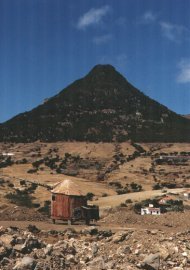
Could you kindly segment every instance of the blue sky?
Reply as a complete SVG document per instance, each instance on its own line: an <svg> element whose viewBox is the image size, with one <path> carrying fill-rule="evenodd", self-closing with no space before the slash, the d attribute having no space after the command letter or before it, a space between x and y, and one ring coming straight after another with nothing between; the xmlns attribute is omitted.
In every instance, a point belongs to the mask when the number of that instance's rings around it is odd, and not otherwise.
<svg viewBox="0 0 190 270"><path fill-rule="evenodd" d="M116 0L14 0L0 0L0 105L1 109L0 123L21 112L27 111L42 103L44 99L54 95L78 78L83 77L95 64L112 64L135 86L151 97L180 114L190 114L190 0L184 0Z"/></svg>

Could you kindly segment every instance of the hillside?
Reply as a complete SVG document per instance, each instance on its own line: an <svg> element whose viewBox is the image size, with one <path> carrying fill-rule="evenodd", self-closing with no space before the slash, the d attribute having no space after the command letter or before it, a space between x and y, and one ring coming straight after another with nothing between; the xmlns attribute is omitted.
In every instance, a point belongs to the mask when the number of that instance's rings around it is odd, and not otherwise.
<svg viewBox="0 0 190 270"><path fill-rule="evenodd" d="M186 115L183 115L185 118L190 119L190 114Z"/></svg>
<svg viewBox="0 0 190 270"><path fill-rule="evenodd" d="M134 141L143 142L190 142L190 120L187 119L169 110L164 106L146 96L132 85L110 65L97 65L83 78L74 82L55 96L49 99L43 104L28 112L20 114L6 122L0 125L0 141L21 142L32 142L38 140L50 142L57 141L85 141L98 142L125 141L131 139Z"/></svg>

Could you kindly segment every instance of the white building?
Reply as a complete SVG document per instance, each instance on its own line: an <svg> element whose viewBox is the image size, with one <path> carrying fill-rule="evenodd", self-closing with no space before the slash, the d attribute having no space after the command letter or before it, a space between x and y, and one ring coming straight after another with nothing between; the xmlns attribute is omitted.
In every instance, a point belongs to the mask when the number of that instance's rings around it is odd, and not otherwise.
<svg viewBox="0 0 190 270"><path fill-rule="evenodd" d="M187 190L183 192L184 199L185 199L189 200L190 198L190 190Z"/></svg>
<svg viewBox="0 0 190 270"><path fill-rule="evenodd" d="M5 156L14 156L14 153L8 152L7 153L3 152L2 155Z"/></svg>
<svg viewBox="0 0 190 270"><path fill-rule="evenodd" d="M160 215L161 214L160 209L161 208L156 208L152 206L154 205L149 205L149 207L141 208L141 215Z"/></svg>

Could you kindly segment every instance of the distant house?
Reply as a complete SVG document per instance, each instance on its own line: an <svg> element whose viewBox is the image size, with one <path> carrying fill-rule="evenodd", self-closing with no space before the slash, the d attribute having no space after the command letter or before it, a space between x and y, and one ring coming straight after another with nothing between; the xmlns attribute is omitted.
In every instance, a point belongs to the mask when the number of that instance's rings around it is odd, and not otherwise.
<svg viewBox="0 0 190 270"><path fill-rule="evenodd" d="M159 205L165 205L169 203L167 202L174 201L177 199L173 196L165 196L163 197L158 201Z"/></svg>
<svg viewBox="0 0 190 270"><path fill-rule="evenodd" d="M9 152L7 153L3 152L2 155L5 156L14 156L14 153Z"/></svg>
<svg viewBox="0 0 190 270"><path fill-rule="evenodd" d="M185 190L183 193L184 199L185 199L189 200L190 198L190 190Z"/></svg>
<svg viewBox="0 0 190 270"><path fill-rule="evenodd" d="M160 208L156 208L152 206L154 205L150 205L147 207L141 208L141 215L160 215L161 213Z"/></svg>
<svg viewBox="0 0 190 270"><path fill-rule="evenodd" d="M158 203L160 207L162 212L175 211L182 211L184 210L183 201L177 197L175 196L168 195L163 197L158 201Z"/></svg>

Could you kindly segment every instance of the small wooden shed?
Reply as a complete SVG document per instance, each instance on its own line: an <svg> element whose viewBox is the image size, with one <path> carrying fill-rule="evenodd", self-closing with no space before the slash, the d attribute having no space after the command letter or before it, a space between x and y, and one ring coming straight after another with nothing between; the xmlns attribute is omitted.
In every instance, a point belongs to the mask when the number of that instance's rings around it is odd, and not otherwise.
<svg viewBox="0 0 190 270"><path fill-rule="evenodd" d="M76 183L69 179L67 179L62 182L58 183L51 192L52 192L51 211L51 218L55 224L55 220L67 220L70 225L72 221L77 220L83 219L83 213L81 210L82 205L83 207L87 206L87 200L86 198Z"/></svg>

